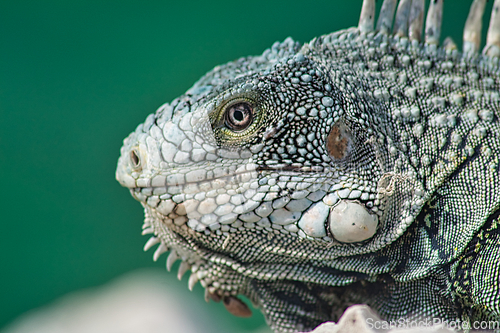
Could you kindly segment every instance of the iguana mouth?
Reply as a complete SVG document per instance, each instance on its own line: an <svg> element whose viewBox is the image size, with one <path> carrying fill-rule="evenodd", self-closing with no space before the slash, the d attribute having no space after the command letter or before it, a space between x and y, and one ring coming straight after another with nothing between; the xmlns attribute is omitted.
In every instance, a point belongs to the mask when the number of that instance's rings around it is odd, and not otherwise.
<svg viewBox="0 0 500 333"><path fill-rule="evenodd" d="M259 166L256 171L279 171L295 173L314 173L321 172L325 171L325 167L321 166L313 166L291 165L287 165L281 164L283 165L271 165Z"/></svg>
<svg viewBox="0 0 500 333"><path fill-rule="evenodd" d="M195 168L192 168L182 173L178 172L176 166L166 170L169 172L165 174L145 174L136 176L134 186L130 185L126 187L133 188L174 188L177 186L183 187L196 185L201 187L201 190L209 185L218 186L231 186L245 183L258 177L258 165L251 163L246 163L240 162L240 163L221 168L212 168L209 162L205 165L199 165Z"/></svg>
<svg viewBox="0 0 500 333"><path fill-rule="evenodd" d="M302 174L321 173L329 172L326 167L319 165L304 166L298 164L254 165L256 164L247 164L250 170L246 171L225 171L226 175L221 177L214 177L191 181L187 181L179 180L175 173L171 173L166 176L162 175L158 175L153 177L144 177L136 179L136 187L128 187L135 192L144 191L160 195L167 194L174 195L182 193L188 194L195 193L205 190L224 188L236 188L234 187L252 180L258 181L259 177L259 173L266 172L280 171L285 175L294 176ZM216 170L211 173L220 173L220 171ZM158 180L158 176L165 179Z"/></svg>

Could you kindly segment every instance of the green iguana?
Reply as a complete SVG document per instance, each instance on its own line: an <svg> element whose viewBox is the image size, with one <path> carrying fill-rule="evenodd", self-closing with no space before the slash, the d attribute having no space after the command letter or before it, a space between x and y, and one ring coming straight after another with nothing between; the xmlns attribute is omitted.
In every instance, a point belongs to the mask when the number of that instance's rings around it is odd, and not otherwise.
<svg viewBox="0 0 500 333"><path fill-rule="evenodd" d="M374 29L375 0L364 0L358 27L323 35L303 45L289 38L256 56L245 57L212 69L182 96L162 106L124 140L115 178L145 207L144 234L153 234L144 249L159 243L153 259L168 251L167 268L180 258L179 278L190 269L189 289L199 281L206 291L206 300L223 301L230 313L246 317L250 310L236 297L243 294L262 310L270 327L277 332L310 331L322 322L336 320L351 304L367 304L385 320L437 318L444 320L460 320L469 324L483 320L500 321L500 64L500 0L495 0L485 49L479 54L481 25L486 0L474 0L464 31L464 47L461 53L450 39L439 45L443 0L431 0L424 29L424 0L385 0Z"/></svg>

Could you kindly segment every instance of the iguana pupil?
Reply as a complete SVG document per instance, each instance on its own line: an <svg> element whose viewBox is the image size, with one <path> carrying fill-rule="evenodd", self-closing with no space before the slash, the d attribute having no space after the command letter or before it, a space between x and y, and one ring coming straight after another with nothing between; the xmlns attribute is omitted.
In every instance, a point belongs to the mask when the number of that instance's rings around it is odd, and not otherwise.
<svg viewBox="0 0 500 333"><path fill-rule="evenodd" d="M243 114L240 110L236 110L234 113L234 117L237 121L241 122L244 118Z"/></svg>

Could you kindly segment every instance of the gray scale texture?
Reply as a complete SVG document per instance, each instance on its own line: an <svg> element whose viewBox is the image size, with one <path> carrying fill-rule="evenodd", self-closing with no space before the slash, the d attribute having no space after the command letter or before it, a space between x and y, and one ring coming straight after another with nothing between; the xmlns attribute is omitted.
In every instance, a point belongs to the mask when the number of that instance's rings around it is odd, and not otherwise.
<svg viewBox="0 0 500 333"><path fill-rule="evenodd" d="M243 58L214 68L182 96L161 107L124 140L116 177L145 208L144 234L154 234L147 247L160 243L154 258L169 250L168 269L177 258L183 261L178 276L191 269L190 288L199 281L206 290L207 299L219 300L244 295L262 310L271 328L278 332L310 331L325 321L337 321L345 309L352 304L367 304L385 320L437 318L468 321L500 320L500 165L500 69L498 59L415 41L382 32L365 32L355 27L315 38L302 45L289 38L268 48L262 55ZM376 221L375 233L353 242L337 240L331 232L332 213L340 204L361 210L360 228ZM223 120L228 107L240 102L251 104L254 119L249 127L235 132ZM329 148L332 137L344 140L342 148Z"/></svg>

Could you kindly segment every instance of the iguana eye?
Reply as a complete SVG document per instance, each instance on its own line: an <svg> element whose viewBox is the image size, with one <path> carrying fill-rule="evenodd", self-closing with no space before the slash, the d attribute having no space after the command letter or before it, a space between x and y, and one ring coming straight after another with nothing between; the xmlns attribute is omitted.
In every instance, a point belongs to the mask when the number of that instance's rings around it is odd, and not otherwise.
<svg viewBox="0 0 500 333"><path fill-rule="evenodd" d="M253 118L253 108L251 104L247 102L239 102L228 106L225 112L225 120L226 126L230 129L234 131L241 131L245 129L252 124Z"/></svg>

